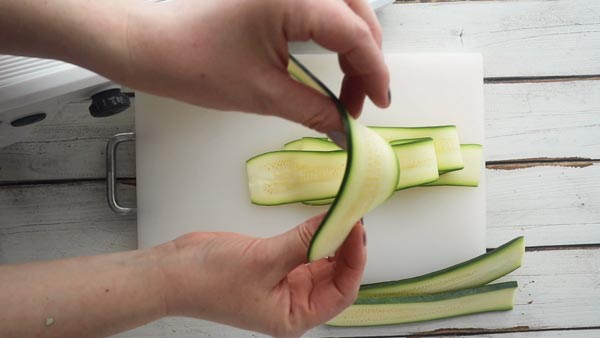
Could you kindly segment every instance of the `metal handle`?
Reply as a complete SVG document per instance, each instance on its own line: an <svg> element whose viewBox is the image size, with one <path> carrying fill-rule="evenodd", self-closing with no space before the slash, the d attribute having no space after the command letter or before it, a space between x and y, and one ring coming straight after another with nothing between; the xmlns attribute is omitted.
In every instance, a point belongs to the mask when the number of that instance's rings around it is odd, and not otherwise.
<svg viewBox="0 0 600 338"><path fill-rule="evenodd" d="M107 196L109 207L115 212L122 215L128 215L136 212L138 208L132 207L125 207L118 204L115 187L116 183L116 154L117 148L120 143L131 141L135 141L135 132L129 132L114 135L107 144L106 155L107 181Z"/></svg>

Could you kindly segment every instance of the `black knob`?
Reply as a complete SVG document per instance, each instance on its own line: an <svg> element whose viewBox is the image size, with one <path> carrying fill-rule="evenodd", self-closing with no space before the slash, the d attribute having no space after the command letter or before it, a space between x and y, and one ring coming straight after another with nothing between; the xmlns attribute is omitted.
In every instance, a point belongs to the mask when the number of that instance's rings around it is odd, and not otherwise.
<svg viewBox="0 0 600 338"><path fill-rule="evenodd" d="M91 97L92 103L89 108L90 114L95 117L105 117L117 114L129 108L131 104L129 97L122 93L120 89L116 88L103 91L95 94Z"/></svg>

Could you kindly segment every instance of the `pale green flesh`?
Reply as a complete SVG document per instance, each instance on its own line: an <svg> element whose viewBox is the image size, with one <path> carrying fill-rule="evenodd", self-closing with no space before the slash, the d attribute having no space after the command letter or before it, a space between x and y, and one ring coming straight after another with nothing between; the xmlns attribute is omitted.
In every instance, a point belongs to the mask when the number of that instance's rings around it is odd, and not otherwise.
<svg viewBox="0 0 600 338"><path fill-rule="evenodd" d="M393 142L391 143L397 157L400 169L400 175L396 189L399 190L419 186L437 180L439 177L437 166L436 154L433 145L433 141L429 138L424 139L410 140ZM323 199L304 201L303 203L309 205L324 205L332 203L333 199Z"/></svg>
<svg viewBox="0 0 600 338"><path fill-rule="evenodd" d="M310 205L327 205L332 203L344 171L345 160L341 157L329 159L299 155L303 152L309 153L339 150L338 146L331 142L321 138L304 138L288 143L290 149L303 148L287 158L293 166L286 168L280 168L272 173L279 176L280 186L271 187L277 179L273 177L263 177L262 185L257 185L257 179L252 177L259 177L260 172L272 170L267 168L277 167L272 162L279 162L284 158L277 158L281 152L266 153L273 159L264 158L264 168L259 170L255 169L256 174L249 173L251 199L253 203L261 205L275 205L298 202ZM467 144L461 145L461 152L464 159L464 169L438 175L433 166L436 159L427 138L407 140L397 140L390 143L397 157L400 169L400 175L396 190L420 186L455 186L478 187L482 171L483 151L482 146L478 144ZM269 193L273 190L285 192L285 196ZM314 177L315 181L303 181L303 177ZM307 183L307 187L301 187L303 182ZM322 171L319 175L319 168L322 164ZM333 172L337 175L327 175ZM302 193L295 192L303 189ZM290 173L285 176L284 171ZM256 192L261 189L265 192ZM257 156L248 163L259 157Z"/></svg>
<svg viewBox="0 0 600 338"><path fill-rule="evenodd" d="M347 154L341 151L330 152L302 151L277 151L257 156L247 161L246 167L251 201L255 204L262 205L275 205L291 203L322 197L331 197L337 195L345 170Z"/></svg>
<svg viewBox="0 0 600 338"><path fill-rule="evenodd" d="M459 142L458 133L455 126L430 126L426 127L368 127L384 137L391 145L397 145L421 140L432 137L436 153L436 160L438 164L438 171L440 174L462 169L464 166L460 149L461 146ZM332 142L324 138L304 137L304 138L291 141L284 145L284 150L309 150L322 151L339 150L340 148ZM395 136L411 136L403 138L395 138Z"/></svg>
<svg viewBox="0 0 600 338"><path fill-rule="evenodd" d="M460 144L458 132L455 126L439 126L417 127L378 127L373 126L368 127L389 142L395 140L428 137L432 138L434 141L438 164L438 169L440 173L463 169L463 163L460 151Z"/></svg>
<svg viewBox="0 0 600 338"><path fill-rule="evenodd" d="M344 175L339 190L333 203L313 237L308 250L308 261L314 261L332 254L338 249L350 232L355 224L362 216L388 199L393 193L397 184L399 176L398 162L392 148L386 141L370 130L354 120L331 91L294 58L290 56L288 71L295 79L331 98L340 113L344 124L347 142L347 159Z"/></svg>
<svg viewBox="0 0 600 338"><path fill-rule="evenodd" d="M513 309L514 293L517 287L517 282L506 282L479 287L430 295L399 298L367 299L360 299L354 304L347 308L336 317L326 324L333 326L369 326L399 324L453 317L477 313L496 311L504 311Z"/></svg>
<svg viewBox="0 0 600 338"><path fill-rule="evenodd" d="M524 237L517 237L494 250L469 260L450 267L421 276L395 281L362 285L359 292L358 298L377 298L420 295L430 294L479 286L486 284L507 274L521 266L525 248Z"/></svg>
<svg viewBox="0 0 600 338"><path fill-rule="evenodd" d="M415 138L417 139L395 140L391 141L390 144L394 150L398 159L400 170L400 176L396 190L400 190L425 184L436 180L439 176L437 166L437 160L432 138ZM339 150L340 148L332 142L322 138L305 137L284 144L284 150L325 151ZM331 204L335 198L319 198L321 199L302 201L303 204L318 206ZM319 194L322 197L326 194Z"/></svg>
<svg viewBox="0 0 600 338"><path fill-rule="evenodd" d="M438 180L422 185L424 186L461 186L478 187L482 170L483 152L482 145L476 144L462 144L461 149L464 165L463 169L446 173L440 176Z"/></svg>
<svg viewBox="0 0 600 338"><path fill-rule="evenodd" d="M400 177L396 189L399 190L417 186L439 179L437 159L434 146L433 139L423 139L425 140L416 141L409 143L397 143L392 146L395 152L400 168Z"/></svg>
<svg viewBox="0 0 600 338"><path fill-rule="evenodd" d="M437 170L437 159L432 138L418 138L420 139L397 140L390 142L397 158L400 169L400 176L396 190L399 190L420 185L437 180L439 177ZM320 139L308 138L302 138L301 150L316 151L327 151L339 149L334 143Z"/></svg>
<svg viewBox="0 0 600 338"><path fill-rule="evenodd" d="M346 160L345 152L339 151L320 151L328 148L331 142L311 138L310 142L304 144L308 150L277 151L259 155L247 161L247 171L251 201L256 204L263 205L276 205L296 202L300 201L315 205L331 204L338 191L343 177ZM412 187L438 179L437 165L432 139L422 139L392 146L400 168L400 176L396 190Z"/></svg>

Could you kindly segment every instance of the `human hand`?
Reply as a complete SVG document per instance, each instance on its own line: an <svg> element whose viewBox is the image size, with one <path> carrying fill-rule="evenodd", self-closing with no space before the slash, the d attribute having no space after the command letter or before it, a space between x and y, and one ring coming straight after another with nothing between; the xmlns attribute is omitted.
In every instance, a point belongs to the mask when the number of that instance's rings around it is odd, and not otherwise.
<svg viewBox="0 0 600 338"><path fill-rule="evenodd" d="M321 132L344 131L340 117L333 103L327 98L291 79L287 72L288 54L287 42L313 40L324 47L339 53L339 62L345 75L340 96L346 107L355 117L359 115L366 95L377 105L383 107L389 105L389 76L381 50L381 29L375 15L365 0L326 1L318 0L272 0L254 1L234 0L212 1L176 0L162 3L143 2L129 9L127 28L128 58L126 72L121 72L114 77L125 76L121 82L140 90L171 97L197 105L225 110L233 110L278 116L294 121Z"/></svg>
<svg viewBox="0 0 600 338"><path fill-rule="evenodd" d="M364 230L361 224L357 224L333 258L324 259L305 265L308 245L323 216L318 216L281 235L265 239L255 238L233 233L194 233L185 235L157 248L169 251L161 260L165 284L165 299L168 315L180 315L206 319L246 329L265 333L278 337L298 337L311 328L332 318L355 300L366 261L366 249L364 245Z"/></svg>

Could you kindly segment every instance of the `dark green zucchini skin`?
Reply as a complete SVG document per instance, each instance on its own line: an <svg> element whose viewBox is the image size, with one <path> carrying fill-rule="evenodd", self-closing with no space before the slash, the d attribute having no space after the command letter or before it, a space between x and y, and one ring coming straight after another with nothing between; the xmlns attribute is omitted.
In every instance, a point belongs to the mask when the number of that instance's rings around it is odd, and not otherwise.
<svg viewBox="0 0 600 338"><path fill-rule="evenodd" d="M396 295L400 295L404 296L409 295L433 293L423 286L424 282L435 280L442 281L446 278L450 278L456 284L452 285L445 284L440 286L445 288L436 292L459 289L484 285L501 277L515 270L521 266L525 248L525 244L524 237L520 236L506 243L491 251L471 259L449 267L423 275L402 280L365 284L360 287L358 298L382 298ZM481 267L485 268L487 264L491 271L482 276L477 275L477 268ZM457 279L457 275L466 271L471 273L466 275L466 279L461 283ZM515 260L510 266L502 267L499 263L511 258Z"/></svg>
<svg viewBox="0 0 600 338"><path fill-rule="evenodd" d="M444 292L433 294L402 297L367 298L369 297L357 299L354 304L356 305L375 304L393 304L416 303L440 301L488 292L510 288L514 288L518 287L518 283L515 281L510 281L499 283L486 285L478 287L464 289Z"/></svg>

